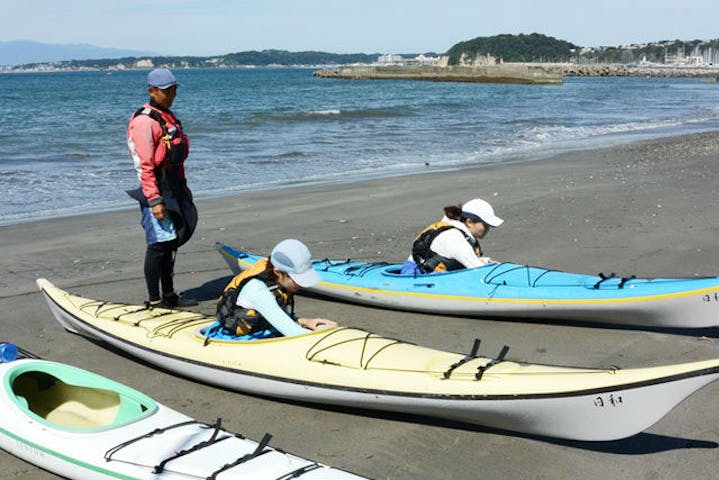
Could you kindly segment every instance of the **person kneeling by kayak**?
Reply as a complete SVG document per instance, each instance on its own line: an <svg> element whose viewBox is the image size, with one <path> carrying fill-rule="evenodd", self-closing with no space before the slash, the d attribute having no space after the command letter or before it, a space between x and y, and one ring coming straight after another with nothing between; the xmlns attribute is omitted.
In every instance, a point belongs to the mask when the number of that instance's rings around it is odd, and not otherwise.
<svg viewBox="0 0 719 480"><path fill-rule="evenodd" d="M298 318L294 313L294 294L302 288L311 287L320 281L319 276L312 266L310 250L301 242L294 239L286 239L277 244L272 251L269 259L262 259L250 268L235 276L226 287L218 302L217 311L217 320L225 334L238 336L249 335L269 329L284 336L299 335L323 326L336 326L336 322L322 318Z"/></svg>
<svg viewBox="0 0 719 480"><path fill-rule="evenodd" d="M444 208L445 215L440 221L430 225L421 232L414 241L411 254L404 264L400 274L413 275L479 267L491 263L496 263L490 258L482 255L479 240L485 237L491 227L497 227L503 223L503 219L496 216L492 207L489 203L476 197L463 205L449 206Z"/></svg>

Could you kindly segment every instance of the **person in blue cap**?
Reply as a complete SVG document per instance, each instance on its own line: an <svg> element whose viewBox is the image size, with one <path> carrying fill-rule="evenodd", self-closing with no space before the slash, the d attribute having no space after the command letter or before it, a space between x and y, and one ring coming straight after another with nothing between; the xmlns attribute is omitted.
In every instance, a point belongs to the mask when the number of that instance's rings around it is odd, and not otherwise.
<svg viewBox="0 0 719 480"><path fill-rule="evenodd" d="M141 204L141 224L145 232L147 246L144 265L144 272L149 298L146 303L149 307L160 306L169 308L196 305L196 301L183 298L175 293L173 280L175 259L178 248L190 239L197 223L197 213L185 175L184 163L188 155L190 143L182 128L181 123L170 109L177 93L177 82L170 69L158 68L149 72L147 79L147 91L150 97L149 101L136 111L128 124L127 143L141 186L127 193Z"/></svg>
<svg viewBox="0 0 719 480"><path fill-rule="evenodd" d="M324 327L336 326L336 322L322 318L301 318L294 314L294 294L301 289L313 286L319 282L319 276L312 266L310 250L297 239L287 239L278 243L273 249L269 258L259 260L249 269L234 277L226 287L218 302L217 311L217 320L226 335L250 335L269 330L271 335L294 336Z"/></svg>

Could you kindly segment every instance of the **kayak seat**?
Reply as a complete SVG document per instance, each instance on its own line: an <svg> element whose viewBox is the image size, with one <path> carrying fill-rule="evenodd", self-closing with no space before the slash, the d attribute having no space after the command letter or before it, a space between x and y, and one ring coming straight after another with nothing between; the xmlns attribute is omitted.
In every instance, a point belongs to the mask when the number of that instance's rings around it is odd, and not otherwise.
<svg viewBox="0 0 719 480"><path fill-rule="evenodd" d="M279 334L277 331L270 329L266 329L248 334L244 335L234 335L226 333L222 329L219 321L216 321L209 326L200 330L200 334L204 337L210 339L228 341L242 341L255 340L275 337Z"/></svg>
<svg viewBox="0 0 719 480"><path fill-rule="evenodd" d="M123 398L116 392L104 389L67 384L58 378L44 372L32 371L19 375L13 383L13 391L24 408L56 427L75 429L90 429L104 427L126 422L143 414L147 409L138 402L127 398Z"/></svg>

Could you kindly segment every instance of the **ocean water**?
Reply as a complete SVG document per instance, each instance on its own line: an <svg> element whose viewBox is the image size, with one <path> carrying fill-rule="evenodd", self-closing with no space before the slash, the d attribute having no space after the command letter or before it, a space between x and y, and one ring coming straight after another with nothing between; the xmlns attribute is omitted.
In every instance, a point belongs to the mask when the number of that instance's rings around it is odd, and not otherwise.
<svg viewBox="0 0 719 480"><path fill-rule="evenodd" d="M562 86L542 86L401 81L352 81L314 78L310 69L240 69L236 70L183 70L174 72L181 84L173 108L191 139L191 153L186 166L189 184L198 198L307 183L344 182L365 178L506 161L519 157L532 159L563 151L609 145L677 134L719 129L719 85L696 79L568 78ZM128 117L146 100L146 71L114 72L33 73L0 75L0 188L4 201L0 203L0 225L39 219L129 207L135 204L124 193L138 182L124 142Z"/></svg>

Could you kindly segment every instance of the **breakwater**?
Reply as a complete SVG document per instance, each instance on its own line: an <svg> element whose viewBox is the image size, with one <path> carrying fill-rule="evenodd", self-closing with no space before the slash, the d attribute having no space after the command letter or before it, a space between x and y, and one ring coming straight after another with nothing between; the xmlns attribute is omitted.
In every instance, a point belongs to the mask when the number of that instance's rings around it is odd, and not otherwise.
<svg viewBox="0 0 719 480"><path fill-rule="evenodd" d="M563 72L565 76L586 77L604 77L608 76L619 77L658 77L681 78L715 78L719 77L719 67L713 66L689 66L667 65L641 65L619 64L556 64Z"/></svg>
<svg viewBox="0 0 719 480"><path fill-rule="evenodd" d="M406 66L390 65L386 66L370 65L345 66L329 69L325 69L314 72L315 76L325 78L356 79L403 79L433 81L538 84L562 84L564 76L577 77L656 77L679 78L702 78L719 79L719 67L715 66L634 65L616 64L526 63L508 63L504 64L476 66L439 66L417 65Z"/></svg>
<svg viewBox="0 0 719 480"><path fill-rule="evenodd" d="M546 84L561 84L563 80L563 73L561 68L555 65L546 66L541 64L517 64L474 66L433 66L423 65L401 66L390 65L386 66L347 66L316 71L314 75L318 77L329 78L354 79L399 79L433 81L499 83Z"/></svg>

